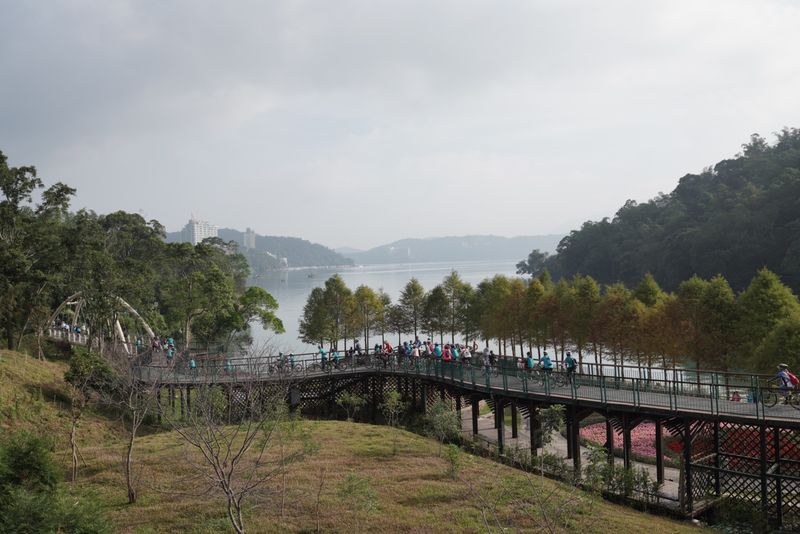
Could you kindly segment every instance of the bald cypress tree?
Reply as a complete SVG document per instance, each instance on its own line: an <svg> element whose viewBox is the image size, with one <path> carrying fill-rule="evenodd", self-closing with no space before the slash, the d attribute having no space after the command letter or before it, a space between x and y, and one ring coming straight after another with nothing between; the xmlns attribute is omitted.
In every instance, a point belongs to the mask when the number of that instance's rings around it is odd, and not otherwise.
<svg viewBox="0 0 800 534"><path fill-rule="evenodd" d="M742 294L737 302L738 322L736 330L737 346L737 361L753 369L757 368L759 364L756 352L758 348L777 324L795 314L800 313L800 305L797 298L788 287L784 285L774 273L765 268L758 271L748 287Z"/></svg>

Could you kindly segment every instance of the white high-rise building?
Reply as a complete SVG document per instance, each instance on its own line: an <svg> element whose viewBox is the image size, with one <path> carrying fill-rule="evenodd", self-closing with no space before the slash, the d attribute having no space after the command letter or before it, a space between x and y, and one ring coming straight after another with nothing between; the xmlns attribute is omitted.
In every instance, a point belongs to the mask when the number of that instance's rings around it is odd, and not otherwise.
<svg viewBox="0 0 800 534"><path fill-rule="evenodd" d="M248 227L243 235L243 247L246 249L255 249L256 235L255 231Z"/></svg>
<svg viewBox="0 0 800 534"><path fill-rule="evenodd" d="M195 245L210 237L218 237L219 226L210 224L206 221L201 221L191 218L182 231L182 240L185 242L189 242Z"/></svg>

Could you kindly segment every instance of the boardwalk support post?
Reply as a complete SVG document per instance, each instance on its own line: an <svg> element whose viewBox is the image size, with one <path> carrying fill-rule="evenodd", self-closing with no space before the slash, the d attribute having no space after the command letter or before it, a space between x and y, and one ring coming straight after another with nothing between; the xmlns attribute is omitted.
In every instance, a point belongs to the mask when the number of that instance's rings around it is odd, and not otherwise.
<svg viewBox="0 0 800 534"><path fill-rule="evenodd" d="M530 439L531 459L536 458L538 451L538 449L541 445L541 424L537 415L538 411L536 404L530 402L529 407L529 431Z"/></svg>
<svg viewBox="0 0 800 534"><path fill-rule="evenodd" d="M512 438L518 438L518 425L517 420L518 416L516 403L513 400L510 404L511 408Z"/></svg>
<svg viewBox="0 0 800 534"><path fill-rule="evenodd" d="M766 521L768 517L768 503L767 464L766 428L766 424L762 423L759 427L759 438L761 489L760 487L762 512Z"/></svg>
<svg viewBox="0 0 800 534"><path fill-rule="evenodd" d="M779 526L783 526L783 490L781 476L781 452L780 448L781 444L781 429L778 427L774 427L774 452L775 468L774 472L776 476L775 478L776 514L776 519Z"/></svg>
<svg viewBox="0 0 800 534"><path fill-rule="evenodd" d="M713 422L713 435L714 457L714 492L718 498L721 494L721 484L720 469L721 465L720 448L720 424L718 419Z"/></svg>
<svg viewBox="0 0 800 534"><path fill-rule="evenodd" d="M663 484L664 480L664 467L662 446L662 423L660 419L655 419L655 439L656 461L656 479L659 484Z"/></svg>
<svg viewBox="0 0 800 534"><path fill-rule="evenodd" d="M495 417L497 432L497 441L498 453L502 454L504 450L504 407L503 400L499 398L495 398Z"/></svg>
<svg viewBox="0 0 800 534"><path fill-rule="evenodd" d="M606 412L606 418L605 422L606 428L606 440L605 447L607 452L608 458L608 463L613 465L614 461L614 430L611 423L611 416Z"/></svg>
<svg viewBox="0 0 800 534"><path fill-rule="evenodd" d="M568 418L571 422L567 436L569 447L571 449L574 469L576 475L579 475L581 471L580 435L580 421L581 417L577 407L571 406L568 410Z"/></svg>
<svg viewBox="0 0 800 534"><path fill-rule="evenodd" d="M623 459L624 467L626 470L631 468L631 433L632 427L630 417L628 414L623 414L622 418L623 440Z"/></svg>
<svg viewBox="0 0 800 534"><path fill-rule="evenodd" d="M692 479L692 446L691 419L684 419L683 437L684 469L685 482L684 487L686 512L691 514L693 510Z"/></svg>
<svg viewBox="0 0 800 534"><path fill-rule="evenodd" d="M471 408L472 422L472 431L473 435L478 435L479 431L478 425L479 411L479 399L476 397L472 397L471 402L472 410Z"/></svg>

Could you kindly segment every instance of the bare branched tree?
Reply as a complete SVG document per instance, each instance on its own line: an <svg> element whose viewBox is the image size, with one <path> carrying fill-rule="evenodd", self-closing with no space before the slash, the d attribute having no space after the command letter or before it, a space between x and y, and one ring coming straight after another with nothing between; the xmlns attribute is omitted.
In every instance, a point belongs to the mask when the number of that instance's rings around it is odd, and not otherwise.
<svg viewBox="0 0 800 534"><path fill-rule="evenodd" d="M134 473L134 447L139 429L146 419L156 408L156 396L160 388L159 379L143 375L135 360L122 350L106 352L106 359L111 370L107 383L100 388L101 401L111 406L118 411L122 427L126 434L127 441L123 463L123 470L127 489L128 503L133 504L137 500L138 471Z"/></svg>
<svg viewBox="0 0 800 534"><path fill-rule="evenodd" d="M289 464L310 451L310 444L295 434L294 419L286 404L290 383L286 376L268 373L269 363L265 357L252 357L236 359L233 370L198 363L198 367L190 372L191 394L192 402L183 417L165 410L166 420L189 446L200 454L187 456L187 461L206 482L206 490L213 489L224 495L229 520L234 530L240 534L245 532L243 509L245 500L257 494L286 493L286 480L284 475Z"/></svg>

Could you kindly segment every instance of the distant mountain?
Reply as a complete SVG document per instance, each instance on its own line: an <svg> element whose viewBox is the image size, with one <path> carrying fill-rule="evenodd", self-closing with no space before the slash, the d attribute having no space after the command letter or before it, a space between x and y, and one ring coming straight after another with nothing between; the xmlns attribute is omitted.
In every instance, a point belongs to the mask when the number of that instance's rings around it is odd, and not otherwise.
<svg viewBox="0 0 800 534"><path fill-rule="evenodd" d="M351 247L338 247L340 248L335 248L334 251L345 256L349 256L350 254L354 254L364 252L362 249L358 249Z"/></svg>
<svg viewBox="0 0 800 534"><path fill-rule="evenodd" d="M427 262L484 260L517 260L526 256L534 249L539 249L550 253L554 252L563 235L523 236L509 238L499 236L485 235L415 239L405 239L360 252L353 252L345 255L357 263L362 264L404 263Z"/></svg>
<svg viewBox="0 0 800 534"><path fill-rule="evenodd" d="M255 250L247 250L242 247L244 232L228 228L218 230L219 237L226 241L234 241L240 245L240 250L248 259L254 274L282 266L281 258L286 258L289 267L305 267L351 265L353 261L325 246L294 237L264 236L256 234ZM181 231L167 233L167 242L181 242Z"/></svg>

